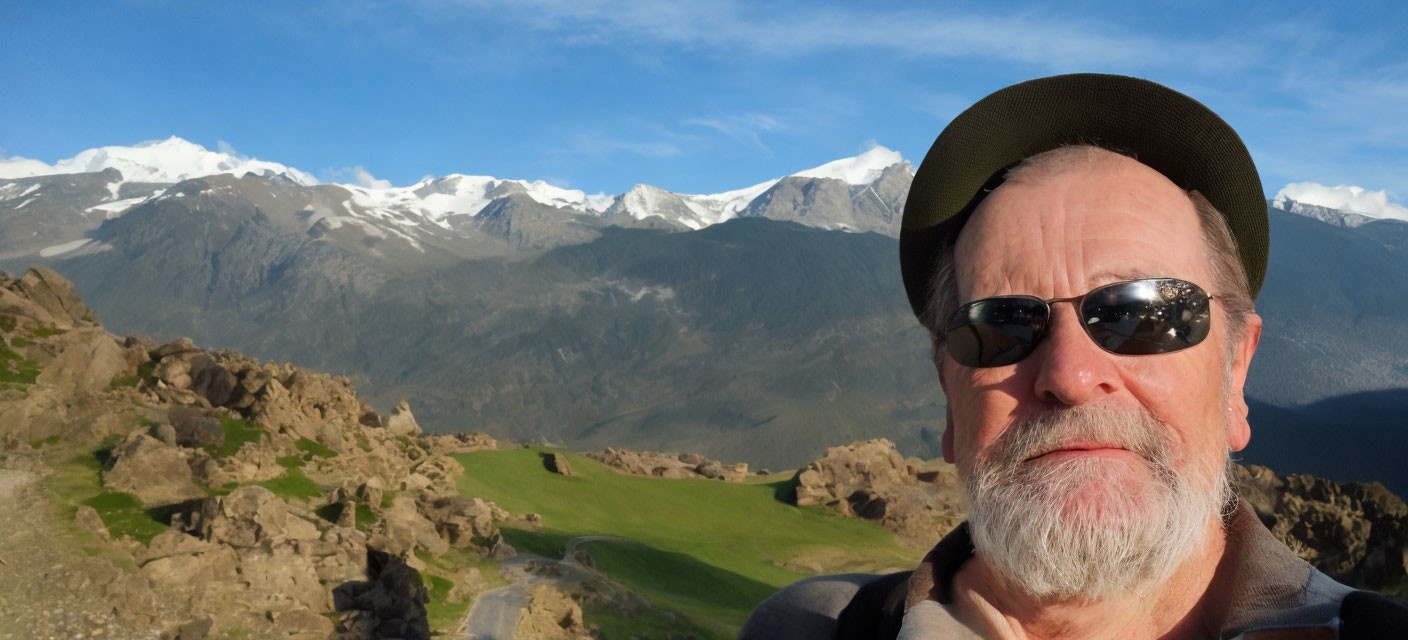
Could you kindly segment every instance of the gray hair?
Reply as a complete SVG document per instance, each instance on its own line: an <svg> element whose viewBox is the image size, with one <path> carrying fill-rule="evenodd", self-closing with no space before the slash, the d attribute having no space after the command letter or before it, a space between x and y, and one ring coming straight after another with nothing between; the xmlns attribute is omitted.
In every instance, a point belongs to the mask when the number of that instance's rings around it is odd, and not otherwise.
<svg viewBox="0 0 1408 640"><path fill-rule="evenodd" d="M1189 190L1187 194L1197 213L1203 238L1209 258L1209 269L1212 279L1210 294L1218 299L1229 328L1227 349L1231 349L1242 336L1247 316L1255 310L1247 277L1233 236L1223 215L1197 190ZM947 321L960 304L954 258L957 233L942 238L937 252L928 302L919 319L930 333L934 359L938 362L945 346L944 328ZM1092 161L1117 152L1090 145L1069 145L1029 157L1007 171L1005 180L1045 175L1074 164Z"/></svg>

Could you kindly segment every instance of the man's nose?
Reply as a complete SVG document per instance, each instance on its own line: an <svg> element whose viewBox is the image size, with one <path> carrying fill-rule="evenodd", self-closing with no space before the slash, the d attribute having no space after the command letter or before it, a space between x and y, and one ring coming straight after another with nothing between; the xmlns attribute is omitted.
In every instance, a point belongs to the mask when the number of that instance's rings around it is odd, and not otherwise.
<svg viewBox="0 0 1408 640"><path fill-rule="evenodd" d="M1037 368L1034 392L1039 400L1046 403L1065 406L1075 406L1095 401L1115 392L1121 384L1113 358L1119 357L1103 350L1088 336L1080 325L1078 314L1067 304L1057 304L1053 310L1051 323L1043 340L1036 351L1028 358Z"/></svg>

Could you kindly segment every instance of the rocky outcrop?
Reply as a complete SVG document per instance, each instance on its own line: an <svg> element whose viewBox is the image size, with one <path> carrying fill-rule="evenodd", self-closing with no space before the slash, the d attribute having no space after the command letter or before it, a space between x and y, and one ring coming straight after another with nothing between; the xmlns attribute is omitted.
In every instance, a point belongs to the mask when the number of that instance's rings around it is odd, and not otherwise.
<svg viewBox="0 0 1408 640"><path fill-rule="evenodd" d="M489 435L482 433L459 433L455 434L425 435L424 441L429 449L433 452L446 455L456 453L462 453L485 450L494 450L499 448L499 442Z"/></svg>
<svg viewBox="0 0 1408 640"><path fill-rule="evenodd" d="M385 421L385 427L391 434L409 436L420 435L422 432L414 417L407 402L402 400Z"/></svg>
<svg viewBox="0 0 1408 640"><path fill-rule="evenodd" d="M941 462L906 461L888 439L876 439L828 449L826 456L800 469L793 478L795 487L793 501L800 506L819 505L845 515L874 520L895 532L901 541L917 548L929 548L963 519L961 486L952 467Z"/></svg>
<svg viewBox="0 0 1408 640"><path fill-rule="evenodd" d="M696 454L685 453L681 454L645 451L639 452L608 447L600 452L590 452L585 455L623 473L649 477L676 478L703 478L721 480L728 482L741 482L748 477L748 467L746 463L727 465Z"/></svg>
<svg viewBox="0 0 1408 640"><path fill-rule="evenodd" d="M65 279L38 267L19 280L0 274L0 364L19 385L0 384L0 464L45 470L35 442L60 442L67 452L59 460L98 449L100 491L129 493L141 504L121 507L172 525L145 544L127 536L109 536L109 515L79 504L70 527L126 567L110 567L119 577L96 593L167 637L216 638L241 630L250 637L311 638L429 638L425 588L417 568L425 552L437 559L452 548L499 558L514 554L494 525L510 516L491 502L460 496L454 483L464 470L449 453L497 447L497 442L481 433L425 438L405 402L384 420L363 401L347 378L305 371L290 364L265 363L229 351L206 351L185 338L160 345L142 336L117 337L105 332ZM477 581L440 562L436 571L466 579L455 581L460 599L473 594Z"/></svg>
<svg viewBox="0 0 1408 640"><path fill-rule="evenodd" d="M134 494L146 507L157 507L205 497L206 493L196 486L189 464L190 453L181 447L169 445L138 430L111 451L112 466L102 474L104 485L110 489Z"/></svg>
<svg viewBox="0 0 1408 640"><path fill-rule="evenodd" d="M97 321L94 313L81 299L74 285L45 265L36 263L15 283L14 290L48 312L55 326L66 329L81 326L95 325Z"/></svg>
<svg viewBox="0 0 1408 640"><path fill-rule="evenodd" d="M570 464L564 454L553 452L545 452L540 454L544 467L550 472L565 476L571 476L575 475Z"/></svg>
<svg viewBox="0 0 1408 640"><path fill-rule="evenodd" d="M1271 531L1301 557L1338 580L1357 587L1377 590L1408 584L1408 506L1379 483L1357 483L1341 484L1305 474L1278 475L1264 467L1253 465L1235 468L1238 490Z"/></svg>
<svg viewBox="0 0 1408 640"><path fill-rule="evenodd" d="M514 636L515 640L585 640L593 637L588 631L583 623L581 606L569 597L548 584L537 584L530 589L528 595L528 606L521 611Z"/></svg>

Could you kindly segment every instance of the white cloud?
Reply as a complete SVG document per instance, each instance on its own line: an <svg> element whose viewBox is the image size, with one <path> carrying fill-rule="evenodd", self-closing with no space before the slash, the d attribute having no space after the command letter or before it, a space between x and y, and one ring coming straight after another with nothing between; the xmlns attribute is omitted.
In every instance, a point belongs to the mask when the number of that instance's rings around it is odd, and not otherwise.
<svg viewBox="0 0 1408 640"><path fill-rule="evenodd" d="M392 187L390 180L377 179L360 164L351 168L352 173L358 185L364 187L372 189L388 189Z"/></svg>
<svg viewBox="0 0 1408 640"><path fill-rule="evenodd" d="M643 3L618 0L427 0L424 4L431 12L466 11L524 25L531 30L555 35L557 43L578 46L619 46L661 44L730 53L743 51L770 56L793 57L835 51L886 50L905 58L988 58L1058 69L1116 68L1196 68L1221 71L1238 66L1251 66L1266 58L1265 48L1243 37L1200 39L1162 37L1121 28L1112 23L1074 20L1065 16L1028 11L1001 15L964 14L949 10L886 10L814 7L801 11L727 0L705 0Z"/></svg>
<svg viewBox="0 0 1408 640"><path fill-rule="evenodd" d="M1314 182L1298 182L1288 184L1276 193L1275 200L1280 201L1288 199L1303 203L1359 213L1376 218L1388 218L1408 221L1408 208L1390 201L1390 193L1385 190L1371 191L1358 186L1348 185L1327 186Z"/></svg>
<svg viewBox="0 0 1408 640"><path fill-rule="evenodd" d="M752 146L771 154L771 150L763 142L759 134L772 132L782 128L778 120L767 114L749 113L718 118L694 118L685 120L683 124L713 129L738 142Z"/></svg>

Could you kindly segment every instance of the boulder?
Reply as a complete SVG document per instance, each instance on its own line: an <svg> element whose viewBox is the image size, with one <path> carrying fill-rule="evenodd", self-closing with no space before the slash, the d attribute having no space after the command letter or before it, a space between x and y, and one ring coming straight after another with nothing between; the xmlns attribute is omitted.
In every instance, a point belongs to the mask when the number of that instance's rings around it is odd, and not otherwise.
<svg viewBox="0 0 1408 640"><path fill-rule="evenodd" d="M888 439L876 439L828 449L826 456L803 467L794 477L794 502L799 505L819 505L845 515L872 519L896 533L901 542L917 548L929 548L964 518L963 497L952 466L942 462L909 464Z"/></svg>
<svg viewBox="0 0 1408 640"><path fill-rule="evenodd" d="M218 447L224 443L224 432L219 421L198 408L178 406L170 409L168 413L168 421L173 430L176 444L186 447L194 448L208 445Z"/></svg>
<svg viewBox="0 0 1408 640"><path fill-rule="evenodd" d="M206 493L196 486L192 472L188 464L188 452L139 432L114 448L112 452L112 467L103 473L103 484L110 489L134 494L147 508L172 504L205 497Z"/></svg>
<svg viewBox="0 0 1408 640"><path fill-rule="evenodd" d="M423 548L436 557L446 552L450 547L449 543L440 537L435 524L421 514L413 498L403 494L397 496L392 502L391 507L382 511L380 521L373 525L372 533L369 537L369 545L396 555L409 554L418 548Z"/></svg>
<svg viewBox="0 0 1408 640"><path fill-rule="evenodd" d="M155 361L160 361L170 356L201 351L190 338L182 337L161 346L149 349L150 358Z"/></svg>
<svg viewBox="0 0 1408 640"><path fill-rule="evenodd" d="M433 525L438 534L454 548L466 548L473 544L476 537L482 540L488 539L494 532L494 515L489 503L477 498L471 499L458 495L438 499L421 505L421 512Z"/></svg>
<svg viewBox="0 0 1408 640"><path fill-rule="evenodd" d="M24 295L4 288L0 288L0 314L12 318L29 318L32 324L47 326L55 325L57 322L52 314L46 309Z"/></svg>
<svg viewBox="0 0 1408 640"><path fill-rule="evenodd" d="M210 497L203 501L187 528L204 539L239 548L248 548L267 543L276 545L289 541L316 540L321 536L315 524L288 512L285 503L267 489L257 486L243 486L226 495Z"/></svg>
<svg viewBox="0 0 1408 640"><path fill-rule="evenodd" d="M17 288L29 299L47 311L54 319L56 325L65 328L97 324L96 315L82 301L74 285L45 265L36 263L16 282Z"/></svg>
<svg viewBox="0 0 1408 640"><path fill-rule="evenodd" d="M191 358L189 363L190 389L205 398L213 406L217 407L226 405L233 396L238 382L230 372L207 355L203 354L198 354Z"/></svg>
<svg viewBox="0 0 1408 640"><path fill-rule="evenodd" d="M1357 588L1382 589L1408 585L1408 504L1377 483L1340 483L1304 474L1278 475L1262 466L1234 467L1234 480L1238 491L1272 532L1298 555L1334 578Z"/></svg>
<svg viewBox="0 0 1408 640"><path fill-rule="evenodd" d="M97 392L109 389L113 378L128 372L128 365L122 349L106 332L99 329L87 329L69 333L63 337L64 347L58 356L44 367L36 380L41 384L69 387L76 390L88 392Z"/></svg>
<svg viewBox="0 0 1408 640"><path fill-rule="evenodd" d="M540 453L545 468L549 471L564 476L571 476L575 475L566 457L562 453L548 452Z"/></svg>
<svg viewBox="0 0 1408 640"><path fill-rule="evenodd" d="M401 401L385 422L385 427L388 432L397 435L414 436L422 433L406 401Z"/></svg>
<svg viewBox="0 0 1408 640"><path fill-rule="evenodd" d="M514 636L515 640L585 640L592 637L583 623L581 606L553 586L540 582L531 587L528 594L528 606L521 611Z"/></svg>

